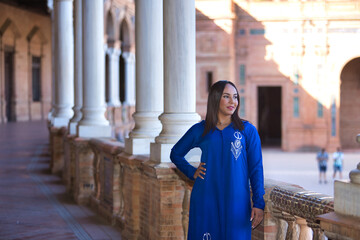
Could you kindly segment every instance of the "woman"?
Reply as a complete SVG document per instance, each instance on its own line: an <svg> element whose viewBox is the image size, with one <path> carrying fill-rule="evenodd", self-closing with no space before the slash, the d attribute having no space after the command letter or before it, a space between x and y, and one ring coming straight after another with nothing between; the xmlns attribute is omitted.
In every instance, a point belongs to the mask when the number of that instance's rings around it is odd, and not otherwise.
<svg viewBox="0 0 360 240"><path fill-rule="evenodd" d="M263 197L264 193L262 158L260 139L256 129L253 125L246 121L241 120L238 115L239 101L238 91L233 83L228 81L218 81L211 88L208 98L207 112L205 121L193 125L172 149L170 157L172 161L188 178L195 180L190 201L190 210L188 240L200 240L205 239L220 240L251 239L251 228L255 228L263 219L263 211L265 204ZM202 150L201 163L197 169L188 163L184 157L194 147L198 147ZM253 205L251 209L249 179L251 184Z"/></svg>

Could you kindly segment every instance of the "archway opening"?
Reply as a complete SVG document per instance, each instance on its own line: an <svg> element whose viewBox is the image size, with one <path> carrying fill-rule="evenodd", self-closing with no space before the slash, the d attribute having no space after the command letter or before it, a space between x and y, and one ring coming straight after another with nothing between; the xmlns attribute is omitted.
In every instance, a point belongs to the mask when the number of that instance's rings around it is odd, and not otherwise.
<svg viewBox="0 0 360 240"><path fill-rule="evenodd" d="M114 44L114 27L113 18L111 13L109 10L106 20L106 28L107 46L110 48L112 48ZM111 99L110 94L110 88L109 90L110 84L110 80L111 82L110 75L110 60L108 54L106 54L105 57L105 100L107 104L110 104Z"/></svg>
<svg viewBox="0 0 360 240"><path fill-rule="evenodd" d="M282 112L281 107L281 87L276 87L273 86L269 87L258 87L258 129L262 144L265 147L281 147L281 116Z"/></svg>
<svg viewBox="0 0 360 240"><path fill-rule="evenodd" d="M126 65L126 61L124 58L126 57L125 53L128 53L130 50L130 43L129 28L125 19L121 22L120 29L120 35L121 49L122 55L119 62L120 67L119 82L119 86L120 90L119 92L120 96L120 100L123 104L125 102L127 98L126 97L127 92L126 91L126 72L127 70L125 66Z"/></svg>
<svg viewBox="0 0 360 240"><path fill-rule="evenodd" d="M360 56L348 62L344 67L341 73L340 77L341 81L340 90L340 140L342 148L359 148L359 144L355 140L356 135L360 133L360 71Z"/></svg>
<svg viewBox="0 0 360 240"><path fill-rule="evenodd" d="M5 59L5 67L4 71L5 75L5 91L6 111L6 117L8 122L12 122L16 121L16 117L14 109L13 99L14 89L14 53L11 51L5 51L4 57Z"/></svg>

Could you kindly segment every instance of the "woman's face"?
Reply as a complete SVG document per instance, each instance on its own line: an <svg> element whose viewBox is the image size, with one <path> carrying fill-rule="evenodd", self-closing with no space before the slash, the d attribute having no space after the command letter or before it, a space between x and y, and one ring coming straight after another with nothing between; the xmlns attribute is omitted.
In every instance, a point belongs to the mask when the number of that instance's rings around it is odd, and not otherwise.
<svg viewBox="0 0 360 240"><path fill-rule="evenodd" d="M236 89L230 84L226 84L220 100L218 114L226 117L231 116L235 111L238 105L238 97Z"/></svg>

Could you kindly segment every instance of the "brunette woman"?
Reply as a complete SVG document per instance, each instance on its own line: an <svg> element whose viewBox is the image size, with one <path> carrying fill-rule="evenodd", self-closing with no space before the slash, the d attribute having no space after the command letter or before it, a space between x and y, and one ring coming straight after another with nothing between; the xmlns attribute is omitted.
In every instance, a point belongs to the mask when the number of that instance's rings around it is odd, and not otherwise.
<svg viewBox="0 0 360 240"><path fill-rule="evenodd" d="M170 157L172 161L188 178L195 180L190 201L190 210L188 240L200 240L204 239L223 240L237 240L251 239L251 230L257 226L263 219L263 211L265 204L263 197L264 193L264 187L261 144L257 130L252 124L239 118L238 114L239 104L239 94L234 84L229 81L217 81L211 88L208 99L206 119L192 126L180 140L173 147ZM196 168L189 164L184 157L191 149L196 147L200 148L202 152L200 166ZM249 180L252 191L252 201L251 203Z"/></svg>

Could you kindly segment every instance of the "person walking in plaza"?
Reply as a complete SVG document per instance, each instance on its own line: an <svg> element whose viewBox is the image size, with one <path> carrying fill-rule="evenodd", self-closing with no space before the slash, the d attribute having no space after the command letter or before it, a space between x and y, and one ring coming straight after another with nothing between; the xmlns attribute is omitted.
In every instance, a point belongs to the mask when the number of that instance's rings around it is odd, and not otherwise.
<svg viewBox="0 0 360 240"><path fill-rule="evenodd" d="M344 156L343 152L342 152L340 147L338 147L336 152L333 153L333 159L334 161L333 166L334 170L333 177L334 178L336 177L336 173L339 172L339 176L341 180L342 179L342 175L343 161Z"/></svg>
<svg viewBox="0 0 360 240"><path fill-rule="evenodd" d="M317 158L319 170L319 183L322 183L322 177L325 184L327 183L326 174L327 168L328 154L325 149L326 148L322 148L320 152L317 153Z"/></svg>
<svg viewBox="0 0 360 240"><path fill-rule="evenodd" d="M195 181L191 195L189 219L188 240L214 239L251 240L251 230L258 226L263 219L263 211L265 206L264 195L264 183L261 146L259 135L255 127L247 121L240 119L238 114L239 104L239 95L235 85L229 81L219 81L212 85L208 98L207 111L205 120L193 125L173 147L170 156L173 163L189 178ZM201 162L198 169L189 164L185 156L191 149L197 147L201 149ZM249 180L251 185L252 195L252 207L251 205Z"/></svg>

